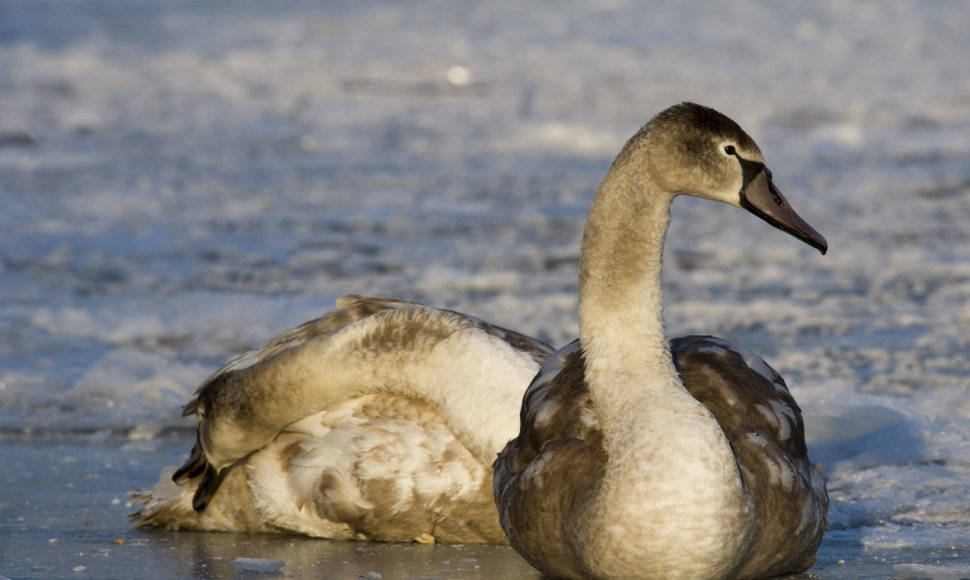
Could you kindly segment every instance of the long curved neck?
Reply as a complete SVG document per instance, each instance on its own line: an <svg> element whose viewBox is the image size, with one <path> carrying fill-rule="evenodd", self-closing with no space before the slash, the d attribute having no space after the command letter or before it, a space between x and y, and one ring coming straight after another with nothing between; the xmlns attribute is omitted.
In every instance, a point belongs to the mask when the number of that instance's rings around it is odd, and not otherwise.
<svg viewBox="0 0 970 580"><path fill-rule="evenodd" d="M660 190L645 172L639 172L618 161L607 175L597 192L589 215L583 240L580 269L580 333L585 355L587 379L607 437L629 434L636 426L617 419L627 417L639 399L657 401L658 390L666 393L662 399L670 404L685 403L689 408L697 405L684 389L674 365L664 330L661 275L663 244L670 218L669 211L673 196ZM630 421L639 422L642 417L634 416Z"/></svg>

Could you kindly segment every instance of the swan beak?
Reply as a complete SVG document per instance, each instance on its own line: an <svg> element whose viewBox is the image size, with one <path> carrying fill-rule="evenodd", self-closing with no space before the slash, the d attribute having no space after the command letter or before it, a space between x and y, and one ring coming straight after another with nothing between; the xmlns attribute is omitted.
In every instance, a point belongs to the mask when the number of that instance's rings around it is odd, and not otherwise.
<svg viewBox="0 0 970 580"><path fill-rule="evenodd" d="M777 228L788 233L820 251L824 255L827 250L827 243L824 237L798 215L778 189L774 186L767 168L761 166L759 171L747 180L740 193L740 206Z"/></svg>

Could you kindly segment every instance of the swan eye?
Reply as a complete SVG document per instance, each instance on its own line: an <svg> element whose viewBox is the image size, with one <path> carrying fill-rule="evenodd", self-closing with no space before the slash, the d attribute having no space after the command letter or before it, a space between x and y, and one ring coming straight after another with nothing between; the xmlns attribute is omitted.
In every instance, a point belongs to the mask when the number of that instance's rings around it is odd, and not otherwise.
<svg viewBox="0 0 970 580"><path fill-rule="evenodd" d="M736 155L736 150L734 146L732 145L726 145L723 149L724 153L728 155L728 156L732 156Z"/></svg>

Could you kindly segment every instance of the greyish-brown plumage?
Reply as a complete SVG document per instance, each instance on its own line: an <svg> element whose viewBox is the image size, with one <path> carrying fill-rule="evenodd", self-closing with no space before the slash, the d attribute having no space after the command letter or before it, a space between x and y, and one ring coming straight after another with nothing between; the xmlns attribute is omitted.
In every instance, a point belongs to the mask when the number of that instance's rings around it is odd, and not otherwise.
<svg viewBox="0 0 970 580"><path fill-rule="evenodd" d="M740 206L825 253L826 241L797 215L774 186L758 146L733 121L711 109L686 102L661 112L626 143L597 191L583 237L580 268L580 338L549 357L523 397L519 435L506 446L494 464L494 491L502 525L511 543L530 563L551 576L573 578L759 578L809 569L824 531L828 499L821 470L808 459L800 410L780 376L756 355L720 339L694 336L667 342L662 321L661 258L670 205L677 195L691 195Z"/></svg>
<svg viewBox="0 0 970 580"><path fill-rule="evenodd" d="M131 516L136 525L184 529L263 532L292 532L327 538L433 542L505 542L494 504L491 487L491 463L500 447L516 433L516 412L524 390L551 349L540 341L459 313L405 301L351 296L339 300L337 310L274 338L260 350L240 357L207 379L184 411L198 416L197 444L181 469L164 471L156 489L135 495L144 504Z"/></svg>

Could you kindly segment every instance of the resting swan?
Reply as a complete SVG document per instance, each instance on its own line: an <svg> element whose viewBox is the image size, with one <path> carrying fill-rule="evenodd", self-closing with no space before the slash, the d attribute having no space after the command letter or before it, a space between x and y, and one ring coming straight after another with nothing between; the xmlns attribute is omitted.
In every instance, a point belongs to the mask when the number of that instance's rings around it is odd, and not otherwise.
<svg viewBox="0 0 970 580"><path fill-rule="evenodd" d="M534 566L550 576L574 578L757 578L804 570L812 566L824 530L828 499L822 475L807 457L801 413L781 377L758 356L717 338L693 336L666 342L662 318L661 258L671 202L678 195L692 195L741 207L825 253L826 240L798 216L775 187L758 146L736 123L712 109L685 102L661 112L626 143L597 190L582 239L580 271L580 338L549 357L525 394L520 415L520 434L505 447L494 464L494 489L501 522L512 546Z"/></svg>
<svg viewBox="0 0 970 580"><path fill-rule="evenodd" d="M338 310L281 335L258 350L228 364L205 381L183 413L198 416L197 441L187 462L173 474L164 472L155 490L134 494L143 505L131 515L135 525L188 529L253 532L295 532L324 538L390 541L505 543L491 489L491 463L502 446L515 434L521 396L551 348L539 341L462 314L405 301L351 296L337 301Z"/></svg>

